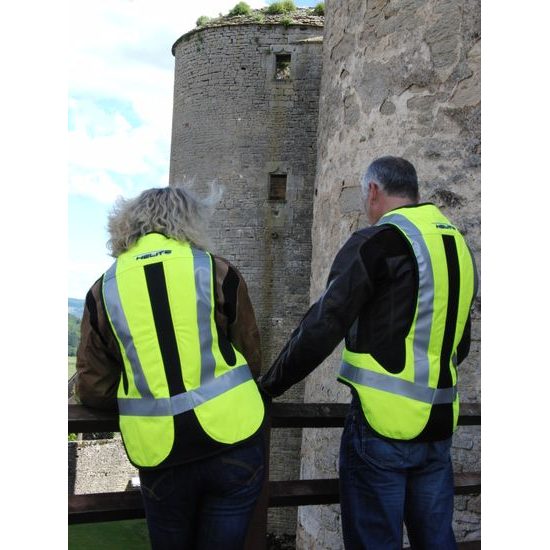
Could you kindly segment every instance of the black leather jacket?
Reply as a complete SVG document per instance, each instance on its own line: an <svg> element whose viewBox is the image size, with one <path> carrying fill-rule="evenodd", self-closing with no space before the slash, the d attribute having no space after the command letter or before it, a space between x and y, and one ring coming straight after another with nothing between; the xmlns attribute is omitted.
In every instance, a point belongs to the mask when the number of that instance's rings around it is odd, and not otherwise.
<svg viewBox="0 0 550 550"><path fill-rule="evenodd" d="M337 254L330 271L325 292L310 308L269 370L259 381L261 389L273 397L280 395L315 369L332 352L344 337L349 351L372 354L389 372L401 372L405 361L405 339L413 320L418 290L418 278L416 262L408 241L399 231L391 226L385 225L366 228L353 233ZM451 405L434 405L432 415L425 430L414 440L436 440L448 433L448 426L452 419ZM457 351L458 364L468 355L470 344L470 320L469 318Z"/></svg>

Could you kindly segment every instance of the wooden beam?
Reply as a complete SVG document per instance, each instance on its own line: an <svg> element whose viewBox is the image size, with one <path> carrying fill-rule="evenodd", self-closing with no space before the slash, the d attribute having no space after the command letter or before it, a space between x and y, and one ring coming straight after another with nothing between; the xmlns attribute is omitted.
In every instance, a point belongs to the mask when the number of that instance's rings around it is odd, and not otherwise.
<svg viewBox="0 0 550 550"><path fill-rule="evenodd" d="M458 547L459 550L481 550L481 543L480 539L475 541L465 541L459 542L457 543Z"/></svg>
<svg viewBox="0 0 550 550"><path fill-rule="evenodd" d="M454 475L455 495L476 494L481 492L481 472L455 472Z"/></svg>
<svg viewBox="0 0 550 550"><path fill-rule="evenodd" d="M324 504L334 504L339 502L339 479L317 479L314 480L271 481L269 487L270 491L269 496L269 507L298 506L302 506Z"/></svg>
<svg viewBox="0 0 550 550"><path fill-rule="evenodd" d="M94 494L74 495L69 496L69 524L108 521L139 518L144 516L141 494L139 490L122 492ZM334 504L339 502L339 494L338 479L315 479L311 480L269 481L268 502L268 507L302 506L326 504ZM473 473L455 473L455 494L459 495L480 493L481 487L481 477L479 472Z"/></svg>
<svg viewBox="0 0 550 550"><path fill-rule="evenodd" d="M323 428L324 427L343 427L348 410L350 404L344 403L296 403L274 402L271 406L272 427L298 428L309 427Z"/></svg>
<svg viewBox="0 0 550 550"><path fill-rule="evenodd" d="M82 405L74 404L68 404L68 433L113 432L119 432L118 414L116 413L89 408Z"/></svg>
<svg viewBox="0 0 550 550"><path fill-rule="evenodd" d="M69 524L91 523L132 519L144 518L145 516L141 494L140 490L131 490L133 491L94 494L69 495L68 499L69 519Z"/></svg>
<svg viewBox="0 0 550 550"><path fill-rule="evenodd" d="M460 403L459 417L458 422L459 425L481 425L481 403Z"/></svg>
<svg viewBox="0 0 550 550"><path fill-rule="evenodd" d="M273 428L312 428L343 427L349 404L341 403L278 403L271 404L271 424ZM117 414L83 406L70 404L68 408L68 433L111 432L119 432L118 418ZM463 403L460 407L459 425L481 425L481 405L472 403Z"/></svg>

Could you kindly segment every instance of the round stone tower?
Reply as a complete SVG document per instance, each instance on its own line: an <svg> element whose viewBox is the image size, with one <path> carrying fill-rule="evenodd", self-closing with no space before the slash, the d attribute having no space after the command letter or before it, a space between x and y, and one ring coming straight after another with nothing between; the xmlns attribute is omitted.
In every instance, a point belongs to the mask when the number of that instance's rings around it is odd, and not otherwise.
<svg viewBox="0 0 550 550"><path fill-rule="evenodd" d="M195 189L212 181L218 181L226 189L210 228L215 251L235 264L247 282L262 338L263 371L267 370L309 306L311 251L311 230L316 160L316 140L322 53L323 17L313 16L310 10L299 10L289 16L270 16L258 11L251 15L215 20L184 35L176 41L172 50L175 57L175 81L170 176L170 183L194 182ZM301 430L273 430L270 475L271 479L299 478ZM292 509L270 510L268 530L276 535L295 534L296 511ZM302 401L303 385L297 385L280 400Z"/></svg>

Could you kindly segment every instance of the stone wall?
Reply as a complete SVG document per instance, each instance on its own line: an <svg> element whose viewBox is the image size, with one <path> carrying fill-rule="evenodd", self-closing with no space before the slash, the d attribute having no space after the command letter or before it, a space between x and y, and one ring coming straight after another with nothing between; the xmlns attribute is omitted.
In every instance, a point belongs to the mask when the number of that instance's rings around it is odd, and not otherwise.
<svg viewBox="0 0 550 550"><path fill-rule="evenodd" d="M129 462L119 433L112 439L81 441L68 442L68 494L88 494L110 492L118 492L127 490L132 479L138 476L137 469Z"/></svg>
<svg viewBox="0 0 550 550"><path fill-rule="evenodd" d="M402 156L412 161L418 171L422 201L434 201L456 223L469 241L480 269L480 6L478 0L326 0L323 69L319 110L318 151L312 241L311 301L316 300L323 290L333 257L352 232L368 223L360 209L359 176L374 158L389 154ZM299 512L298 548L342 549L338 506L303 507ZM303 430L301 477L332 477L337 475L337 459L340 430ZM335 381L341 347L306 380L305 401L345 402L349 400L349 390ZM474 306L473 336L470 357L459 367L459 391L463 402L480 402L480 298ZM480 442L479 427L460 427L454 440L453 457L457 470L479 470ZM455 529L458 539L479 538L479 497L461 497L456 499Z"/></svg>
<svg viewBox="0 0 550 550"><path fill-rule="evenodd" d="M322 33L322 18L316 18L317 23L285 26L280 24L255 24L218 26L191 32L179 39L174 46L175 64L175 80L170 183L194 181L194 187L201 189L207 182L217 180L226 191L210 228L215 251L235 264L247 282L261 333L264 371L269 367L308 307L311 252L311 232L322 43L318 38ZM271 479L298 478L301 430L273 430L272 437ZM268 530L276 534L295 534L296 509L270 510ZM269 200L269 179L271 173L287 173L286 200ZM275 80L276 54L291 54L290 79ZM302 401L303 385L297 385L280 400Z"/></svg>

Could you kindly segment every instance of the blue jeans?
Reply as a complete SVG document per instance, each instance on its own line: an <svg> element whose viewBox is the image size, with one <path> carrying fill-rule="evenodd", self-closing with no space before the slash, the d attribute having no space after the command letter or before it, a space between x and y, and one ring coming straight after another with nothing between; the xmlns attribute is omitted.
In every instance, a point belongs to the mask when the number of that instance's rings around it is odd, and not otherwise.
<svg viewBox="0 0 550 550"><path fill-rule="evenodd" d="M252 443L232 448L211 458L160 470L140 470L139 475L151 545L153 550L191 549L204 550L242 550L253 509L262 488L264 476L265 451L263 437L256 437Z"/></svg>
<svg viewBox="0 0 550 550"><path fill-rule="evenodd" d="M457 548L452 527L452 519L454 503L454 481L450 456L451 438L435 442L417 442L386 440L379 437L365 423L362 411L357 406L352 406L346 421L341 443L340 456L340 483L341 515L345 550L401 550L403 546L403 523L405 523L412 548L422 550L453 550Z"/></svg>

